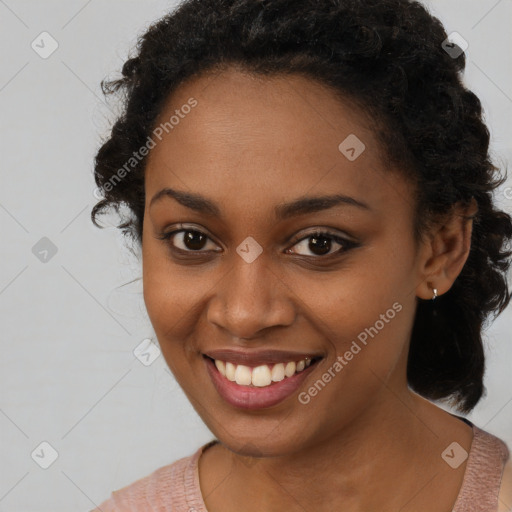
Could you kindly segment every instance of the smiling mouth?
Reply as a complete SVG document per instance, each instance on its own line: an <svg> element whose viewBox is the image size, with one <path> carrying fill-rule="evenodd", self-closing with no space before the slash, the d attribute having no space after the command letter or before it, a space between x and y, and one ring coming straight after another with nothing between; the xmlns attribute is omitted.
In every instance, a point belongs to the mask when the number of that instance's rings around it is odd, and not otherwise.
<svg viewBox="0 0 512 512"><path fill-rule="evenodd" d="M207 359L213 363L220 374L228 380L241 386L263 388L273 386L280 382L291 378L307 369L321 359L321 357L306 357L297 361L291 361L250 366L212 358L206 355L202 355Z"/></svg>

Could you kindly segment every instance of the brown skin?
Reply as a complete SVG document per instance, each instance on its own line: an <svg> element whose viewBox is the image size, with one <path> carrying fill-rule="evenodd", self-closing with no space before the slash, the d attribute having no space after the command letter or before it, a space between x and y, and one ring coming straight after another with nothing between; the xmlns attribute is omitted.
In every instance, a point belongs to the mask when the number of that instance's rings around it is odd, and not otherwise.
<svg viewBox="0 0 512 512"><path fill-rule="evenodd" d="M299 76L262 78L231 69L215 76L208 73L181 85L165 105L160 120L165 121L192 96L199 103L150 153L145 174L146 208L143 229L143 275L145 304L167 363L198 413L220 442L204 452L199 465L201 489L209 512L295 510L360 512L370 510L412 512L451 511L461 485L466 463L452 470L441 457L442 451L455 440L468 452L473 438L470 427L408 389L406 379L407 354L417 299L430 300L434 286L440 296L451 287L468 257L472 224L461 217L476 210L459 208L416 246L412 230L413 188L400 173L384 169L377 141L361 113L320 84ZM218 347L269 348L319 353L325 355L298 391L306 391L349 347L358 334L374 324L397 302L403 309L306 405L299 403L297 393L274 407L256 411L240 410L222 401L208 376L201 353ZM372 210L343 205L277 222L272 215L275 205L305 196L341 193L367 203ZM200 194L218 203L222 219L198 213L167 197L149 207L150 199L164 187ZM312 228L323 228L361 244L329 258L308 248ZM183 233L163 242L155 237L178 228L181 222L208 235L200 257L189 257L196 246L184 245ZM351 163L337 147L352 132L366 144L366 150ZM250 265L235 250L250 235L264 250ZM190 252L179 259L171 254L172 244ZM330 254L341 248L333 239Z"/></svg>

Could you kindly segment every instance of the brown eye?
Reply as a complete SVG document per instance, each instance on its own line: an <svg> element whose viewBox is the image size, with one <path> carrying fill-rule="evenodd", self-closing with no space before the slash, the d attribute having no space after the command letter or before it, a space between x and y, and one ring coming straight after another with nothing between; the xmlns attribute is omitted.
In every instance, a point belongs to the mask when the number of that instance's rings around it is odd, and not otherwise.
<svg viewBox="0 0 512 512"><path fill-rule="evenodd" d="M194 250L203 250L207 237L203 234L199 232L195 231L183 231L182 243L187 249Z"/></svg>
<svg viewBox="0 0 512 512"><path fill-rule="evenodd" d="M328 232L314 232L303 238L293 247L299 247L300 250L306 251L310 251L311 254L302 254L306 256L321 256L330 255L343 252L357 245L356 243L342 238L335 234ZM335 247L340 247L333 252L329 252ZM297 251L293 249L292 253L297 253Z"/></svg>
<svg viewBox="0 0 512 512"><path fill-rule="evenodd" d="M172 248L186 252L198 252L207 251L210 249L205 248L209 239L208 235L200 231L191 229L180 229L162 235L157 238L168 241ZM212 241L213 246L213 250L215 250L216 245Z"/></svg>

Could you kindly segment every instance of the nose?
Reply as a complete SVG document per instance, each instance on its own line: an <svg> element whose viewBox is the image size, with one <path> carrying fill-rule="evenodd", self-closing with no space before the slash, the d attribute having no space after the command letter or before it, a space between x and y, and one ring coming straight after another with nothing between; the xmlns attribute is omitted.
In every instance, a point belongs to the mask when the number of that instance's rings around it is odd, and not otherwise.
<svg viewBox="0 0 512 512"><path fill-rule="evenodd" d="M262 254L249 264L237 255L231 269L219 283L216 292L208 303L207 320L224 331L224 336L239 340L248 340L263 336L263 332L274 327L284 327L292 325L295 319L296 311L293 292Z"/></svg>

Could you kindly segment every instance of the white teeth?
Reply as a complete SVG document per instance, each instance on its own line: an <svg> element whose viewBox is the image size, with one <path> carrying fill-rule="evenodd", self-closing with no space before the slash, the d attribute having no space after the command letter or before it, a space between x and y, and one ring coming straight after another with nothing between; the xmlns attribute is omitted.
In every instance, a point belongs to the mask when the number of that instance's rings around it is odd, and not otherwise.
<svg viewBox="0 0 512 512"><path fill-rule="evenodd" d="M257 367L253 368L252 373L252 377L251 381L254 386L261 387L267 386L272 383L271 371L267 365L262 365Z"/></svg>
<svg viewBox="0 0 512 512"><path fill-rule="evenodd" d="M236 367L235 365L229 362L226 362L225 366L226 374L227 379L231 381L235 381L235 377Z"/></svg>
<svg viewBox="0 0 512 512"><path fill-rule="evenodd" d="M307 367L311 365L311 358L306 358L296 362L278 363L273 365L272 369L267 365L262 365L252 368L245 365L237 365L230 362L226 362L219 360L214 360L215 365L219 372L229 380L235 382L239 385L248 386L265 387L270 385L274 382L279 382L288 377L292 377L295 373L303 371Z"/></svg>
<svg viewBox="0 0 512 512"><path fill-rule="evenodd" d="M226 369L225 364L224 362L219 360L215 360L215 364L220 373L224 376L226 376Z"/></svg>
<svg viewBox="0 0 512 512"><path fill-rule="evenodd" d="M288 362L285 367L285 373L286 377L290 377L295 373L296 369L296 363L294 362Z"/></svg>
<svg viewBox="0 0 512 512"><path fill-rule="evenodd" d="M271 374L272 381L277 382L281 381L285 378L284 365L283 363L279 363L274 365L272 369Z"/></svg>
<svg viewBox="0 0 512 512"><path fill-rule="evenodd" d="M237 384L242 385L246 385L246 386L251 384L251 370L249 367L242 365L237 365L235 373L235 380Z"/></svg>

